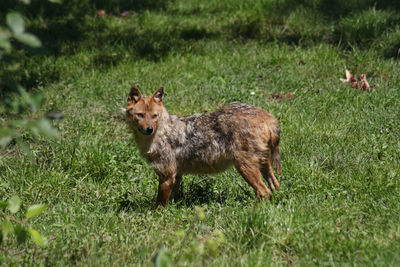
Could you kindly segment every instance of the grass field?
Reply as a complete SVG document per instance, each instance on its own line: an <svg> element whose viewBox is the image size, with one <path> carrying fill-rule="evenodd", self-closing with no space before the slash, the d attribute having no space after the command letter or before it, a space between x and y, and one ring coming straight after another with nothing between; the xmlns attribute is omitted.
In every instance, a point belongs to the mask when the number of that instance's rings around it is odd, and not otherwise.
<svg viewBox="0 0 400 267"><path fill-rule="evenodd" d="M200 1L170 1L161 8L141 10L125 18L115 16L97 17L90 14L79 22L66 18L55 18L49 22L31 18L27 27L40 37L47 48L47 55L29 57L24 62L25 72L17 75L17 79L33 92L42 92L46 99L41 115L54 111L62 112L64 119L52 122L61 134L60 140L34 139L28 134L24 135L34 155L33 162L17 146L11 145L0 153L0 201L19 194L25 207L37 203L46 203L49 209L32 221L32 225L52 241L43 249L30 242L20 246L10 237L0 245L12 251L27 250L23 253L2 260L1 265L86 266L102 266L151 265L156 254L178 266L360 265L367 266L400 266L400 68L397 51L400 47L400 13L394 9L370 5L356 13L344 7L342 16L332 17L334 10L306 1L290 6L291 1L210 1L207 5ZM258 201L253 191L233 168L222 174L184 176L184 199L161 210L154 207L158 183L156 174L140 156L124 123L121 107L125 106L127 95L131 85L138 85L145 94L150 94L162 84L166 90L164 102L171 113L183 115L212 111L234 101L256 105L275 115L282 125L281 152L283 171L278 177L281 187L270 201ZM365 73L375 92L362 92L340 82L346 68L357 74ZM294 94L293 99L274 100L270 96L277 92Z"/></svg>

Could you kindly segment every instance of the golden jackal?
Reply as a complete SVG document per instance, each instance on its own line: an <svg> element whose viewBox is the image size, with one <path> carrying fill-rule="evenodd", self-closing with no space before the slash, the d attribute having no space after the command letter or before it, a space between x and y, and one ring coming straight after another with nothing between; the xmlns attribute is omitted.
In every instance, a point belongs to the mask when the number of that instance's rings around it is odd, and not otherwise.
<svg viewBox="0 0 400 267"><path fill-rule="evenodd" d="M171 194L174 198L179 193L183 174L217 173L223 171L228 167L233 164L249 185L253 187L258 197L270 199L271 192L261 179L261 174L266 179L272 191L279 188L279 183L274 174L272 165L273 161L279 174L281 170L281 163L279 150L280 130L279 123L274 116L259 108L246 104L231 104L209 114L197 114L185 117L170 115L163 105L164 88L160 87L151 97L143 97L138 88L132 86L128 99L127 113L129 126L133 131L136 143L141 155L150 163L159 177L159 186L156 204L165 206Z"/></svg>

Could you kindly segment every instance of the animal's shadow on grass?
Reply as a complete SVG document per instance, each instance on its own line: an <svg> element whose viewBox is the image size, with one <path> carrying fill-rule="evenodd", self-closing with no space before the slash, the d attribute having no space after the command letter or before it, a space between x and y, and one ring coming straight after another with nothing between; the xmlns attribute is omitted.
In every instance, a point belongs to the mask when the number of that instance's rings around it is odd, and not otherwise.
<svg viewBox="0 0 400 267"><path fill-rule="evenodd" d="M190 184L187 189L181 197L176 200L170 200L170 202L175 202L178 207L192 207L198 205L211 204L216 203L226 205L233 202L246 203L253 203L262 202L268 200L261 200L257 198L255 192L246 184L242 185L240 182L236 182L235 185L228 189L226 188L219 188L219 186L214 186L214 181L211 179L204 179L203 182ZM284 200L289 197L285 195L277 192L272 192L271 199L268 201L276 205L285 202Z"/></svg>
<svg viewBox="0 0 400 267"><path fill-rule="evenodd" d="M230 201L237 201L241 202L248 200L249 196L252 198L254 195L250 188L241 188L240 192L232 192L232 190L227 190L215 185L215 180L210 177L201 177L195 181L189 182L182 190L182 195L176 199L171 201L175 202L179 206L190 207L198 205L210 204L215 203L221 204L225 204Z"/></svg>
<svg viewBox="0 0 400 267"><path fill-rule="evenodd" d="M225 190L215 185L215 180L211 179L208 177L203 179L199 179L194 182L190 182L182 188L182 194L178 197L174 199L172 198L168 201L167 205L175 205L178 207L193 207L193 206L216 203L225 205L229 202L246 202L250 199L254 199L256 201L254 192L249 188L240 186L240 190L235 192L231 190ZM155 196L151 196L149 197L144 195L138 196L131 193L126 193L117 200L118 211L147 211L156 208L155 203Z"/></svg>

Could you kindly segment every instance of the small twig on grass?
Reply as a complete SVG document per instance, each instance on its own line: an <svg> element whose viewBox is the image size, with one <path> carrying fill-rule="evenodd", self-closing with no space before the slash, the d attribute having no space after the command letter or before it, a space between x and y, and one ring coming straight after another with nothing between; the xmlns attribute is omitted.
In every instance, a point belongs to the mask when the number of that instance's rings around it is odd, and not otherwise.
<svg viewBox="0 0 400 267"><path fill-rule="evenodd" d="M25 249L18 251L10 255L11 256L16 256L22 254L26 252L26 249Z"/></svg>
<svg viewBox="0 0 400 267"><path fill-rule="evenodd" d="M4 248L0 247L1 252L2 251L6 254L8 254L11 256L16 256L24 253L28 250L24 249L23 249L19 251L9 254L8 252L8 250ZM50 237L47 241L48 242L52 241L56 239L56 236L54 236Z"/></svg>

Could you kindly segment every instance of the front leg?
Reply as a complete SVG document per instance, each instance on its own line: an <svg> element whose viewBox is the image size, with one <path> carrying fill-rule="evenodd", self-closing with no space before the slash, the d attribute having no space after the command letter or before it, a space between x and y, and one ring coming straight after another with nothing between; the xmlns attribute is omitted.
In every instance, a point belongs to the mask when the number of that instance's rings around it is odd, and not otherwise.
<svg viewBox="0 0 400 267"><path fill-rule="evenodd" d="M158 194L156 202L156 206L157 206L161 205L165 207L168 200L171 194L172 188L175 182L175 175L159 175L159 181Z"/></svg>

